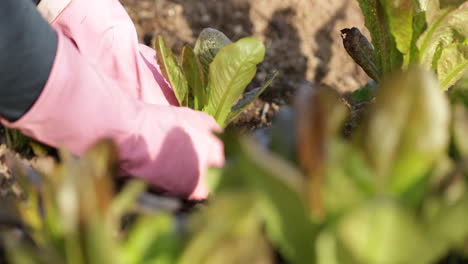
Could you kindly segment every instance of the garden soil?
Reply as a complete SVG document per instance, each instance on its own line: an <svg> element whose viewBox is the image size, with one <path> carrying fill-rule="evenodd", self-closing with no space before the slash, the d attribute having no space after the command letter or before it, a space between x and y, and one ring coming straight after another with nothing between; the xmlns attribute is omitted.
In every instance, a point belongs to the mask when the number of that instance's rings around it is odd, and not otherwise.
<svg viewBox="0 0 468 264"><path fill-rule="evenodd" d="M252 129L270 124L273 116L283 105L292 103L296 90L319 85L326 85L343 92L355 90L368 82L368 77L350 58L343 47L340 30L347 27L357 27L366 34L363 21L357 1L350 0L182 0L121 0L135 23L141 41L150 46L156 35L162 35L173 48L174 53L180 53L184 44L193 45L202 29L209 27L219 29L234 41L242 37L253 36L264 41L267 47L266 61L259 67L259 73L250 88L261 86L263 80L268 73L279 70L278 78L259 100L242 115L236 126Z"/></svg>

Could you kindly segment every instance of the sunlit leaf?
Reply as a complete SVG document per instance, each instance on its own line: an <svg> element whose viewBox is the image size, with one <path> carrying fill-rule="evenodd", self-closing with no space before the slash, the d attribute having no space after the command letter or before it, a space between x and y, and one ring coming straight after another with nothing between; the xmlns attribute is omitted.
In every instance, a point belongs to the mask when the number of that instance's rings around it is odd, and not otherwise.
<svg viewBox="0 0 468 264"><path fill-rule="evenodd" d="M352 211L341 220L339 224L339 236L342 242L355 258L361 263L385 264L406 263L428 263L418 261L421 255L425 253L426 246L424 238L424 231L423 226L419 225L412 213L401 207L393 201L387 200L376 200Z"/></svg>
<svg viewBox="0 0 468 264"><path fill-rule="evenodd" d="M410 61L410 54L413 32L413 19L414 9L412 0L381 0L382 4L385 11L389 29L395 40L396 46L399 51L403 54L404 58L404 67L406 68Z"/></svg>
<svg viewBox="0 0 468 264"><path fill-rule="evenodd" d="M182 53L182 67L185 75L188 82L188 86L193 96L195 110L201 110L204 106L206 102L207 98L205 87L206 82L199 59L194 53L192 49L188 46L184 46Z"/></svg>
<svg viewBox="0 0 468 264"><path fill-rule="evenodd" d="M317 258L317 264L339 264L338 255L338 248L336 238L332 232L328 231L324 231L319 234L316 244Z"/></svg>
<svg viewBox="0 0 468 264"><path fill-rule="evenodd" d="M442 50L437 67L437 72L441 87L444 91L448 89L464 76L464 74L468 72L468 44L464 44L452 45Z"/></svg>
<svg viewBox="0 0 468 264"><path fill-rule="evenodd" d="M183 71L181 67L178 63L171 51L167 46L162 36L159 36L155 44L156 55L158 64L165 79L169 81L177 98L180 105L183 106L188 106L188 83Z"/></svg>
<svg viewBox="0 0 468 264"><path fill-rule="evenodd" d="M414 69L406 73L401 74L382 86L377 95L377 101L371 110L367 122L355 136L363 148L366 158L376 175L376 180L381 189L388 189L398 193L403 192L413 184L419 181L432 166L438 158L442 156L448 145L448 137L449 115L448 102L444 94L440 90L433 75L427 72Z"/></svg>
<svg viewBox="0 0 468 264"><path fill-rule="evenodd" d="M209 81L208 85L209 97L208 102L204 110L206 112L214 117L223 128L226 124L227 118L235 101L240 97L247 85L251 82L255 75L257 68L257 64L263 61L265 53L265 47L261 41L251 38L244 38L237 42L224 47L218 53L210 66Z"/></svg>
<svg viewBox="0 0 468 264"><path fill-rule="evenodd" d="M449 7L444 9L440 9L432 2L427 14L428 27L419 40L418 45L420 52L420 61L425 67L439 72L439 80L443 89L448 88L461 78L467 66L466 43L463 45L468 36L468 30L466 26L468 22L468 1L457 8Z"/></svg>

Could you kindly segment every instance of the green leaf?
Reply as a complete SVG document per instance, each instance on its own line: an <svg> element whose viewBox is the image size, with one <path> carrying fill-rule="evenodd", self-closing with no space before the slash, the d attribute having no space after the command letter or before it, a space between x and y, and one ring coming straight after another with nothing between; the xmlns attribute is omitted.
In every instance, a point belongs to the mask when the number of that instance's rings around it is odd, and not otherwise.
<svg viewBox="0 0 468 264"><path fill-rule="evenodd" d="M466 60L466 48L459 45L464 43L468 36L468 29L466 25L468 22L468 1L456 9L450 8L439 10L437 6L431 5L427 12L427 21L429 26L419 40L418 45L420 52L420 63L428 69L433 69L439 71L439 64L443 63L440 67L441 72L439 80L441 82L442 88L446 89L457 81L462 76L461 73L466 67L463 63L463 59L458 59L455 57L460 56ZM444 50L448 48L448 52Z"/></svg>
<svg viewBox="0 0 468 264"><path fill-rule="evenodd" d="M49 147L41 143L31 140L29 143L30 148L31 147L33 154L39 157L45 157L50 153L51 149L51 147Z"/></svg>
<svg viewBox="0 0 468 264"><path fill-rule="evenodd" d="M376 83L370 82L372 83L369 83L365 86L355 91L351 94L350 99L355 103L360 103L368 101L370 101L375 98L375 95L378 89L378 85Z"/></svg>
<svg viewBox="0 0 468 264"><path fill-rule="evenodd" d="M221 48L228 45L233 42L223 33L215 29L209 28L205 28L200 34L195 45L194 51L195 55L199 58L205 78L203 79L207 80L208 78L210 66L215 57Z"/></svg>
<svg viewBox="0 0 468 264"><path fill-rule="evenodd" d="M382 4L384 8L386 15L386 19L388 22L388 27L395 40L396 46L399 51L403 54L404 58L404 62L403 67L406 68L410 61L410 54L413 32L413 12L414 14L413 1L411 0L382 0Z"/></svg>
<svg viewBox="0 0 468 264"><path fill-rule="evenodd" d="M130 210L134 208L140 195L144 192L147 186L144 182L137 181L133 181L126 184L122 191L114 198L112 202L111 209L112 219L116 219L120 220L124 215L124 214L129 212Z"/></svg>
<svg viewBox="0 0 468 264"><path fill-rule="evenodd" d="M313 246L317 231L315 226L312 222L305 203L305 185L304 176L287 162L272 154L262 151L252 140L244 139L240 141L241 153L238 153L239 162L236 167L239 171L238 175L242 175L246 183L250 186L251 190L256 192L259 196L260 202L259 209L266 222L267 233L274 244L289 262L293 263L304 264L313 263L315 256Z"/></svg>
<svg viewBox="0 0 468 264"><path fill-rule="evenodd" d="M446 48L441 52L440 59L438 60L437 71L438 79L443 90L446 90L455 84L459 80L463 77L466 72L468 72L468 44L460 44L456 45L452 45Z"/></svg>
<svg viewBox="0 0 468 264"><path fill-rule="evenodd" d="M365 24L371 34L372 42L376 55L376 60L379 71L384 75L392 72L400 68L401 64L401 55L396 47L395 41L389 29L388 22L385 16L385 11L380 0L358 0L360 6L365 19Z"/></svg>
<svg viewBox="0 0 468 264"><path fill-rule="evenodd" d="M121 246L121 255L124 263L134 263L149 264L153 263L164 264L170 264L177 263L176 259L178 258L182 244L181 237L176 232L176 221L172 216L164 214L154 214L156 215L143 216L139 218L129 231L128 237Z"/></svg>
<svg viewBox="0 0 468 264"><path fill-rule="evenodd" d="M7 129L5 130L6 140L7 146L12 149L18 152L23 152L28 151L29 145L29 144L32 140L26 136L21 133L20 131L12 129Z"/></svg>
<svg viewBox="0 0 468 264"><path fill-rule="evenodd" d="M200 61L193 51L189 46L184 46L182 53L182 67L185 75L188 82L188 85L193 96L195 110L202 110L206 102L207 98L205 88L205 81Z"/></svg>
<svg viewBox="0 0 468 264"><path fill-rule="evenodd" d="M176 263L183 264L202 263L207 264L230 263L251 263L255 264L266 263L271 263L269 248L263 236L262 224L259 217L255 196L249 193L224 193L211 202L209 206L203 209L199 214L192 217L189 230L191 234L191 239L189 240L180 260Z"/></svg>
<svg viewBox="0 0 468 264"><path fill-rule="evenodd" d="M336 139L329 143L328 151L328 162L325 174L323 187L323 198L327 214L333 216L340 215L359 204L366 199L375 193L375 189L372 172L368 166L363 156L359 151L346 141ZM336 195L338 192L340 195Z"/></svg>
<svg viewBox="0 0 468 264"><path fill-rule="evenodd" d="M328 230L323 230L319 235L317 239L316 245L317 257L317 262L315 263L322 264L336 264L343 263L339 261L338 254L339 248L338 248L336 236ZM348 258L346 264L350 263Z"/></svg>
<svg viewBox="0 0 468 264"><path fill-rule="evenodd" d="M396 204L393 200L381 200L372 201L372 202L356 209L351 212L342 219L339 224L339 237L345 246L360 263L384 264L407 263L424 263L419 260L421 255L425 254L426 246L424 238L424 230L422 226L418 224L415 217L410 212Z"/></svg>
<svg viewBox="0 0 468 264"><path fill-rule="evenodd" d="M276 71L271 74L267 76L262 87L258 87L244 94L242 98L232 107L231 112L228 117L227 120L229 120L225 123L228 124L235 120L249 105L253 102L269 87L276 77L277 77L278 73L277 71Z"/></svg>
<svg viewBox="0 0 468 264"><path fill-rule="evenodd" d="M466 107L468 107L468 71L461 79L461 80L456 83L449 91L449 93L451 100L452 104L456 103L460 103L464 105Z"/></svg>
<svg viewBox="0 0 468 264"><path fill-rule="evenodd" d="M380 82L381 76L375 52L372 46L364 35L358 29L354 27L350 29L348 28L341 30L343 40L343 44L347 52L353 59L367 74L370 77L377 82Z"/></svg>
<svg viewBox="0 0 468 264"><path fill-rule="evenodd" d="M218 53L210 66L209 81L208 86L209 96L208 103L204 111L213 116L218 123L223 127L226 125L227 118L234 103L243 92L247 85L251 82L255 75L257 68L257 64L263 61L265 54L265 47L261 41L251 38L244 38L237 42L224 47Z"/></svg>
<svg viewBox="0 0 468 264"><path fill-rule="evenodd" d="M419 62L419 51L417 43L419 39L423 33L426 27L426 13L421 11L420 12L416 12L414 13L413 22L413 34L411 42L410 55L410 59L409 63L412 64L418 64Z"/></svg>
<svg viewBox="0 0 468 264"><path fill-rule="evenodd" d="M377 185L384 190L390 190L397 193L402 193L422 178L447 149L449 134L449 116L448 101L445 96L440 90L433 75L424 71L414 69L393 78L382 86L377 95L377 102L369 112L368 120L355 137L363 149L369 164L376 174Z"/></svg>
<svg viewBox="0 0 468 264"><path fill-rule="evenodd" d="M178 101L181 106L188 106L188 83L186 78L182 69L176 60L171 50L167 46L162 36L159 36L156 42L155 42L155 48L157 56L157 61L161 69L163 75L170 83L172 87Z"/></svg>
<svg viewBox="0 0 468 264"><path fill-rule="evenodd" d="M439 207L437 211L425 219L427 229L437 251L433 253L438 253L439 257L440 257L447 251L463 243L468 238L468 225L466 225L466 220L468 217L468 198L466 194L457 201L453 202L439 201Z"/></svg>
<svg viewBox="0 0 468 264"><path fill-rule="evenodd" d="M454 117L453 124L453 139L457 149L460 154L464 157L468 157L468 110L464 105L460 104L455 104L453 108L454 108L453 119Z"/></svg>

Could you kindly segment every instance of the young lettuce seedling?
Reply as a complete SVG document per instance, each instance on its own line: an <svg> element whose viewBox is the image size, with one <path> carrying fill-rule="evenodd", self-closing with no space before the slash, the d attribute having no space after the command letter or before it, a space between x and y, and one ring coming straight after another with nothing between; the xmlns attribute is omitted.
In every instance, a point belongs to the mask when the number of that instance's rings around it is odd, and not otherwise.
<svg viewBox="0 0 468 264"><path fill-rule="evenodd" d="M257 65L264 60L265 52L265 45L260 41L253 38L244 38L234 43L221 32L217 30L208 28L202 31L193 50L188 46L184 46L181 57L178 61L161 36L157 40L154 47L157 52L157 61L165 78L170 82L180 105L203 111L213 116L220 126L225 127L231 122L268 87L276 76L276 72L267 77L263 86L255 89L243 95L246 88L253 79L257 71Z"/></svg>

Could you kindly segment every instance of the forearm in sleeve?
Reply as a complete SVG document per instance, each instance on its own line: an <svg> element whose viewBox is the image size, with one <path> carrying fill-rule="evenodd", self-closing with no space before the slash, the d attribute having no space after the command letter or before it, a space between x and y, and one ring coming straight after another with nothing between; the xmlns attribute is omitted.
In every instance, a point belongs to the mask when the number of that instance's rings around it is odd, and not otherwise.
<svg viewBox="0 0 468 264"><path fill-rule="evenodd" d="M55 32L37 11L33 1L29 0L3 0L0 11L0 116L10 121L15 121L21 118L32 106L40 95L48 79L53 64L57 49L57 36Z"/></svg>

